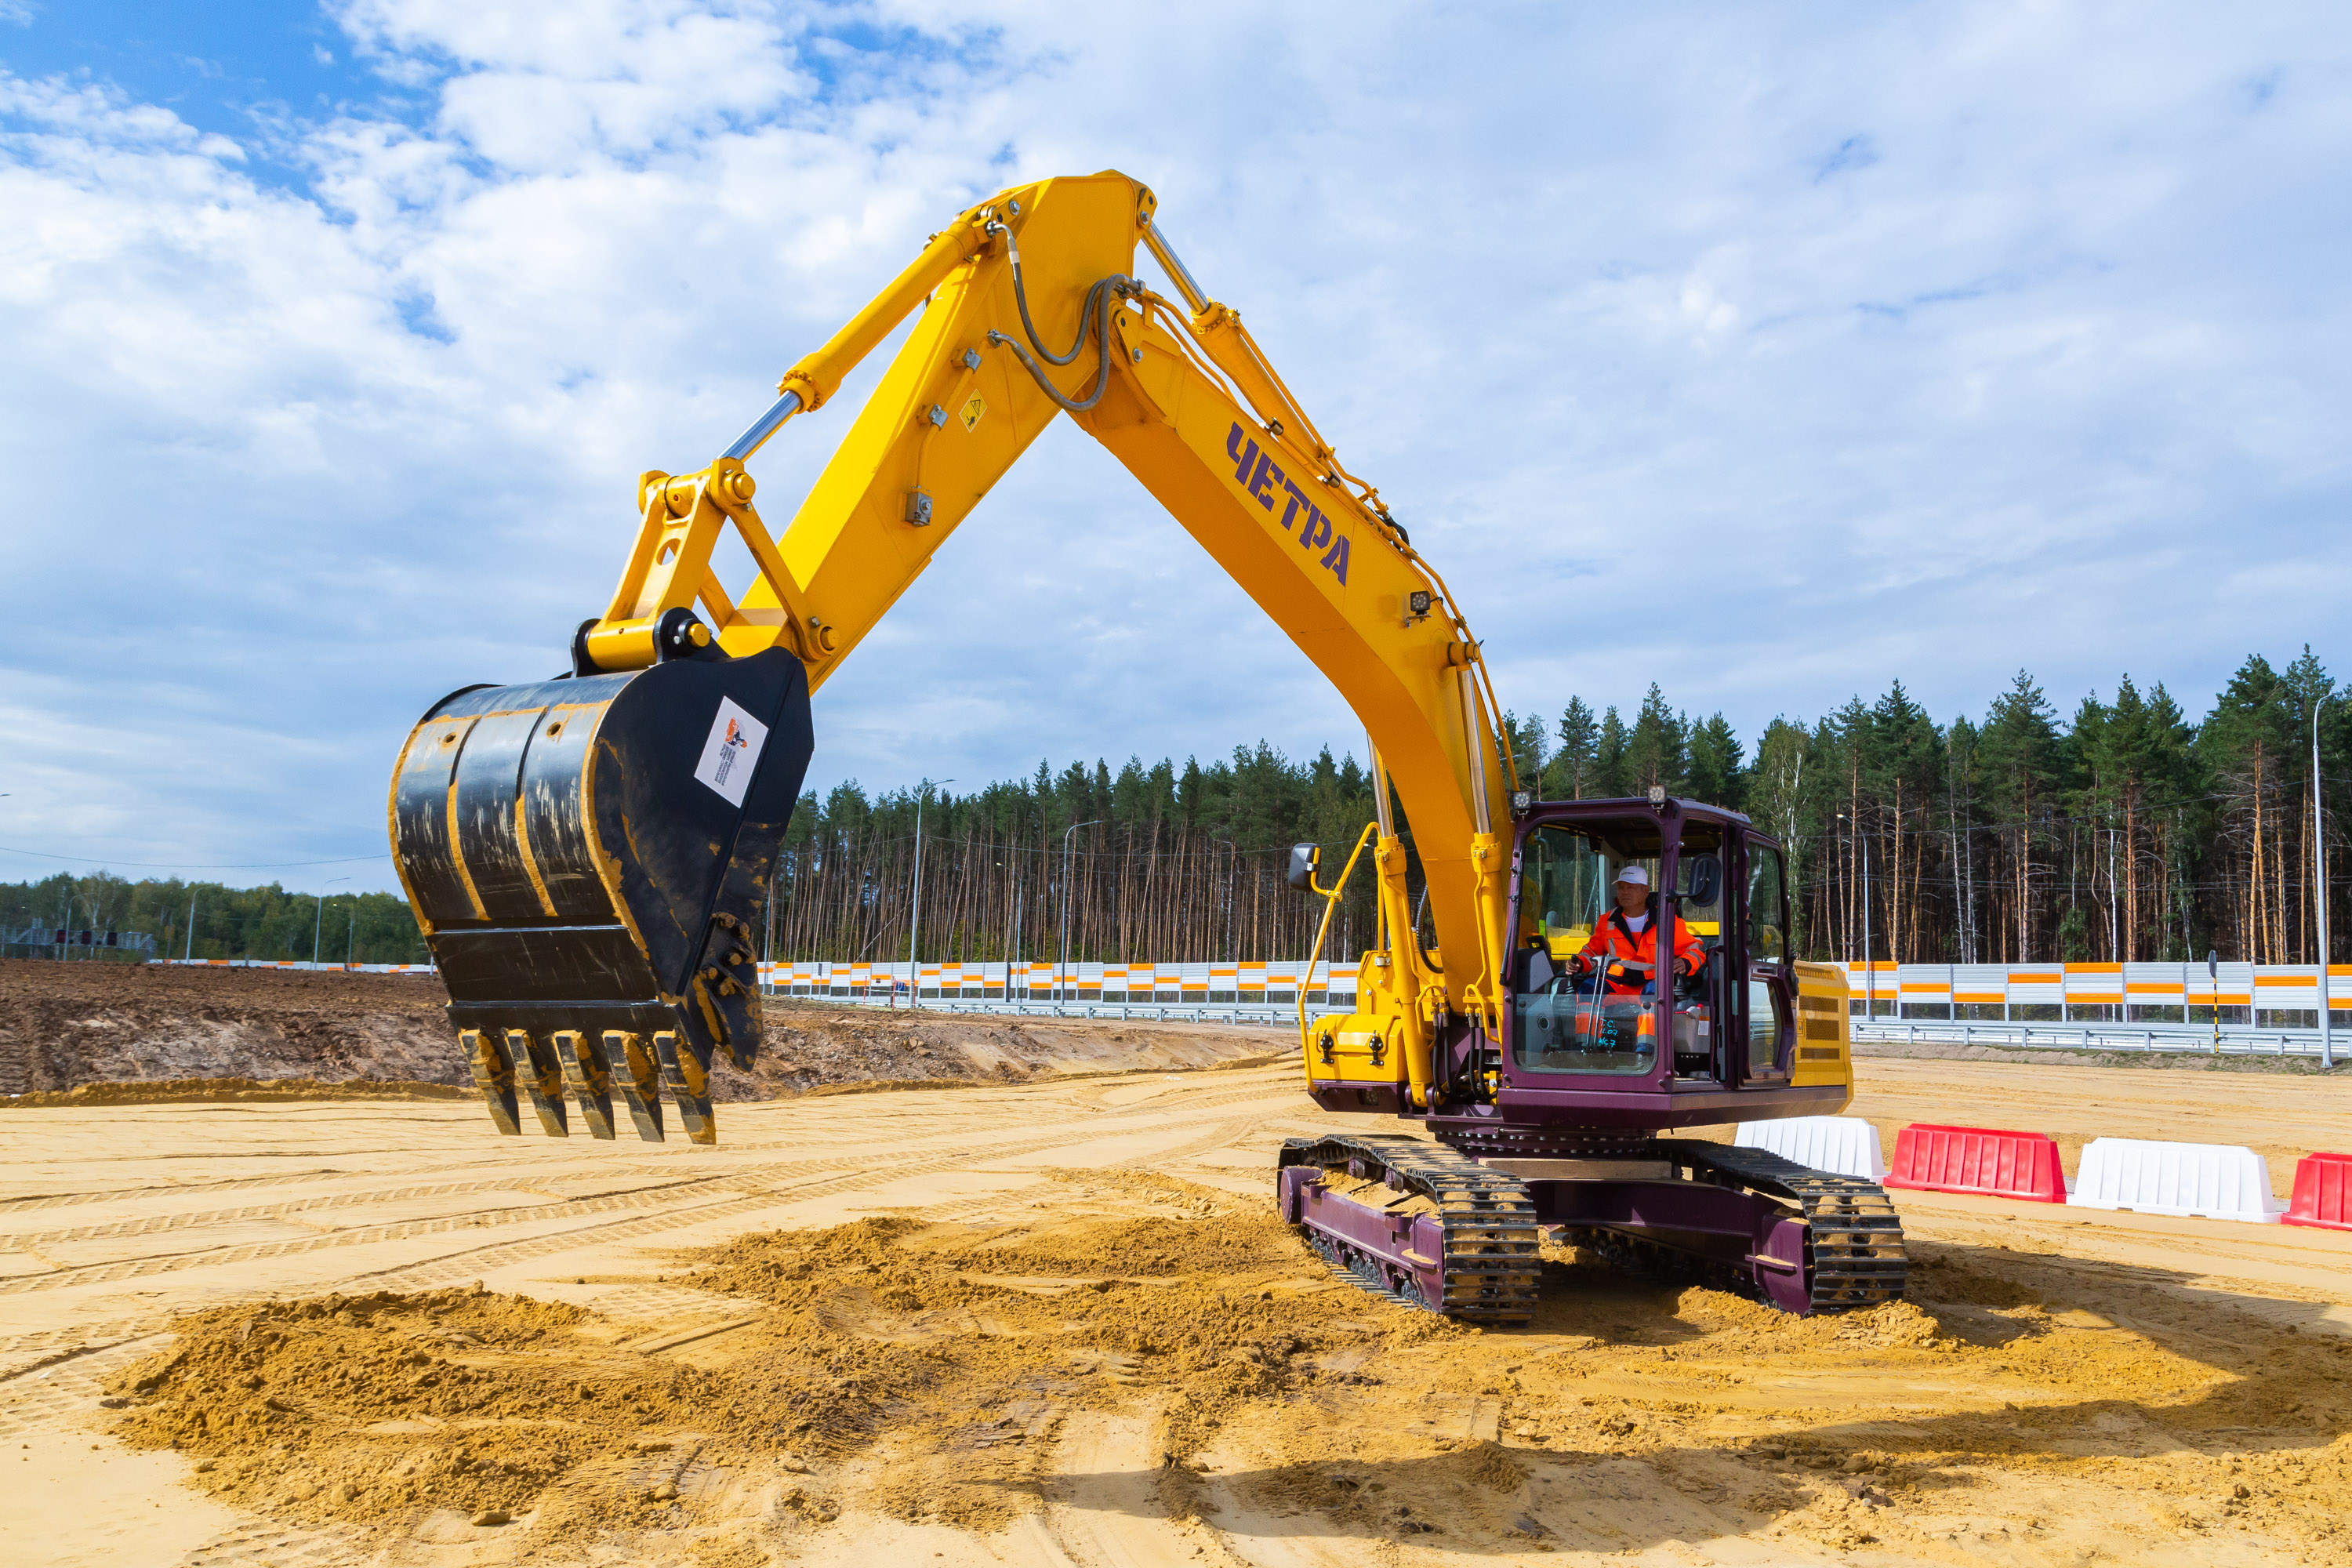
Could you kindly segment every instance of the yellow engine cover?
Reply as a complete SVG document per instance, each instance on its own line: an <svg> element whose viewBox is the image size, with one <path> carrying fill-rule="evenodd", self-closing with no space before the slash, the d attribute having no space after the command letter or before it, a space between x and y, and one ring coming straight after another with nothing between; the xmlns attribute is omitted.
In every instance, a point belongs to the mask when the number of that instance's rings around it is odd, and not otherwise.
<svg viewBox="0 0 2352 1568"><path fill-rule="evenodd" d="M1795 1045L1790 1081L1792 1087L1839 1085L1846 1089L1850 1104L1853 1081L1848 988L1843 970L1837 965L1800 962L1793 966L1799 984Z"/></svg>

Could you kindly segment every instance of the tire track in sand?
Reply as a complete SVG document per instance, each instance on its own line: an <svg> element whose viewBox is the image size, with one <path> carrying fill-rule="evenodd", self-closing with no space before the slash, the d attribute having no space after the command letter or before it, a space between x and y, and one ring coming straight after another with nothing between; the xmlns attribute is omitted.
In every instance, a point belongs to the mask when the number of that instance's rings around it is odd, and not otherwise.
<svg viewBox="0 0 2352 1568"><path fill-rule="evenodd" d="M466 1182L445 1182L373 1191L327 1194L278 1204L152 1215L50 1231L0 1235L0 1251L24 1251L49 1244L148 1236L177 1229L269 1219L282 1219L334 1210L474 1194L537 1192L541 1197L558 1197L530 1179L509 1177ZM709 1175L697 1175L636 1190L647 1192L709 1181ZM575 1202L609 1194L584 1194L558 1201Z"/></svg>
<svg viewBox="0 0 2352 1568"><path fill-rule="evenodd" d="M793 1206L813 1200L983 1163L1015 1158L1050 1149L1098 1141L1105 1134L1098 1125L976 1150L971 1147L943 1152L928 1161L895 1161L884 1166L781 1188L772 1187L743 1196L609 1226L584 1226L551 1235L472 1248L446 1258L347 1277L346 1286L366 1280L372 1289L426 1289L476 1277L484 1270L568 1250L585 1240L626 1239L742 1214Z"/></svg>
<svg viewBox="0 0 2352 1568"><path fill-rule="evenodd" d="M0 1199L0 1215L115 1202L136 1202L173 1195L213 1194L326 1181L366 1180L373 1173L321 1166L309 1171L201 1182L184 1182ZM861 1119L886 1125L892 1132L905 1132L908 1122L919 1126L908 1135L919 1141L951 1133L968 1138L1006 1128L1034 1125L1038 1118L1034 1110L1018 1110L982 1116L958 1115L927 1109L860 1108ZM1155 1100L1108 1110L1109 1117L1162 1115L1175 1110L1207 1109L1269 1093L1265 1088L1227 1090L1175 1104ZM494 1144L485 1152L470 1152L440 1163L426 1163L396 1173L411 1180L476 1171L497 1163ZM588 1166L584 1152L583 1170L624 1176L659 1175L674 1168L669 1163L641 1162ZM803 1146L855 1142L864 1150L875 1142L870 1131L824 1130L794 1140ZM528 1186L527 1181L511 1176L480 1179L486 1186ZM746 1107L792 1106L793 1100L740 1102ZM386 1195L377 1193L355 1201L383 1201ZM750 1152L739 1143L731 1152Z"/></svg>
<svg viewBox="0 0 2352 1568"><path fill-rule="evenodd" d="M653 1187L541 1205L354 1227L320 1237L213 1247L71 1267L0 1281L0 1297L134 1278L215 1264L252 1262L348 1246L368 1245L480 1226L530 1224L577 1215L646 1207L688 1187L731 1186L868 1163L871 1150L815 1160L744 1164ZM530 1177L511 1177L502 1181L412 1184L384 1192L326 1194L315 1200L177 1216L158 1216L0 1239L0 1249L23 1250L45 1239L66 1240L142 1235L186 1226L255 1218L281 1218L305 1210L362 1205L461 1192L530 1190ZM1086 1142L1117 1133L1122 1121L1162 1119L1180 1107L1150 1104L1127 1117L1115 1112L1043 1143L1003 1146L1003 1152ZM1252 1120L1224 1122L1213 1135L1126 1165L1181 1160L1224 1145L1255 1122ZM1191 1099L1180 1110L1194 1111L1269 1097L1281 1091L1272 1086L1253 1086ZM984 1145L968 1136L940 1156L950 1166ZM675 1165L634 1166L635 1173L672 1173ZM933 1161L924 1170L945 1168Z"/></svg>

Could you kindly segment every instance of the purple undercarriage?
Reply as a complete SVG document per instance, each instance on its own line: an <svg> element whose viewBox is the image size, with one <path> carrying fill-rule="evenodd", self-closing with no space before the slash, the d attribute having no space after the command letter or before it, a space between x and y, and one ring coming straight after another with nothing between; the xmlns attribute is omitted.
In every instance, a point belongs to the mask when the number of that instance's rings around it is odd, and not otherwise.
<svg viewBox="0 0 2352 1568"><path fill-rule="evenodd" d="M1626 1234L1746 1274L1762 1299L1791 1313L1804 1314L1811 1308L1805 1255L1806 1225L1784 1205L1761 1194L1700 1180L1527 1179L1540 1224ZM1280 1172L1279 1201L1284 1217L1339 1243L1359 1273L1381 1278L1389 1288L1433 1302L1444 1300L1444 1242L1439 1218L1430 1214L1396 1215L1324 1188L1322 1170L1295 1165Z"/></svg>

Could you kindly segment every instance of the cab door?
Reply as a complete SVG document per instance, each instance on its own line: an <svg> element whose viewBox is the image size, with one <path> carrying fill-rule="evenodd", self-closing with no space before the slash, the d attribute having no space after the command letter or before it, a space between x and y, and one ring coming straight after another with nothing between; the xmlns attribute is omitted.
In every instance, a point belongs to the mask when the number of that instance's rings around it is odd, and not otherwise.
<svg viewBox="0 0 2352 1568"><path fill-rule="evenodd" d="M1788 1082L1793 1058L1796 980L1790 948L1790 913L1785 864L1780 848L1771 840L1750 834L1746 840L1742 956L1745 971L1738 1007L1743 1079L1766 1085Z"/></svg>

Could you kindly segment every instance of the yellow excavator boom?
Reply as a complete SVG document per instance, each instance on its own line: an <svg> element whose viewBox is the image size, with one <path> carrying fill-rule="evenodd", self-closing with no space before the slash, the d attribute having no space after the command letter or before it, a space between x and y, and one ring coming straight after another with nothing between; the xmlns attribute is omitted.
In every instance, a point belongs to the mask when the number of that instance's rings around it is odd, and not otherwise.
<svg viewBox="0 0 2352 1568"><path fill-rule="evenodd" d="M1350 476L1232 309L1207 295L1159 230L1152 191L1124 174L1108 172L1012 186L957 216L875 300L781 378L776 403L719 458L691 473L646 472L638 485L640 528L609 607L574 638L575 677L599 693L673 660L793 658L812 692L849 655L1051 420L1066 413L1116 457L1336 686L1367 731L1381 814L1374 845L1381 945L1365 957L1356 1026L1402 1053L1415 1103L1428 1104L1431 1031L1448 1016L1476 1015L1494 1031L1504 992L1509 794L1517 783L1477 644L1455 600L1370 487ZM452 699L416 728L394 785L394 841L429 941L440 909L450 938L505 942L479 969L487 991L528 936L476 900L417 896L437 866L457 888L474 837L458 807L465 768L433 752L463 720L554 713L552 685ZM912 315L907 337L786 526L771 531L745 462L791 422L825 409L852 369ZM594 1060L572 1076L567 1052L595 1059L595 1020L557 1032L552 1011L536 1015L540 1034L570 1033L550 1050L526 1027L508 1027L486 997L468 1013L453 977L453 1007L487 1094L535 1087L593 1089ZM758 1028L719 994L734 972L697 957L674 987L659 962L648 985L710 1045L747 1062ZM547 787L581 795L572 832L604 840L572 856L609 887L619 931L646 924L627 898L630 823L594 826L593 757ZM1409 808L1438 945L1429 953L1417 942L1389 791L1391 781ZM533 861L531 792L520 784L480 810L517 813L509 857ZM749 549L757 574L732 591L712 571L712 550L730 533ZM614 1079L629 1060L667 1061L629 1028L614 1028L603 1063ZM1181 298L1167 299L1132 277L1139 244L1150 253ZM758 843L738 837L733 883L766 881ZM681 944L693 946L692 896L677 896ZM402 780L409 783L416 856L403 838ZM565 921L544 895L530 930ZM643 1007L630 1016L659 1037L658 1018ZM696 975L712 994L691 1005Z"/></svg>

